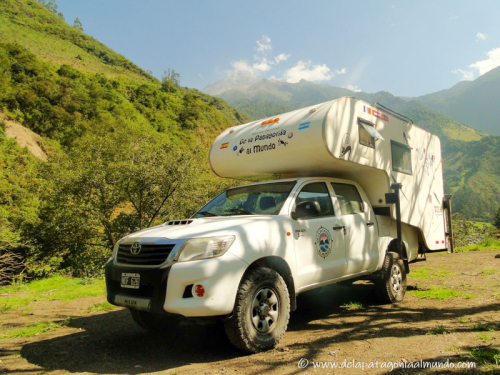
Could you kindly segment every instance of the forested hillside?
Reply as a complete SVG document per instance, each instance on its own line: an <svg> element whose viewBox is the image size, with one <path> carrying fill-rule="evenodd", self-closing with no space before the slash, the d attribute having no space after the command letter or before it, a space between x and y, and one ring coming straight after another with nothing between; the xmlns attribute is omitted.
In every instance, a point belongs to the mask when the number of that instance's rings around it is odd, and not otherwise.
<svg viewBox="0 0 500 375"><path fill-rule="evenodd" d="M249 120L222 100L195 90L181 87L177 74L166 75L160 82L105 46L65 23L60 17L34 1L9 0L0 3L0 38L18 43L0 43L0 117L27 127L43 137L36 141L48 157L47 161L38 160L5 135L6 124L0 121L0 281L6 281L22 272L31 276L42 276L61 270L82 276L98 274L117 240L125 234L172 219L185 217L232 182L219 179L211 174L206 155L212 141L223 129ZM67 51L78 51L84 59L68 59ZM87 57L93 63L79 69ZM35 43L44 38L47 45Z"/></svg>
<svg viewBox="0 0 500 375"><path fill-rule="evenodd" d="M70 65L84 72L98 72L110 76L119 76L135 79L155 81L155 78L122 56L92 37L87 35L77 28L69 26L64 20L64 14L57 12L56 1L38 0L1 0L0 5L0 41L7 43L18 43L45 61L57 65ZM44 7L42 3L51 3L49 7Z"/></svg>

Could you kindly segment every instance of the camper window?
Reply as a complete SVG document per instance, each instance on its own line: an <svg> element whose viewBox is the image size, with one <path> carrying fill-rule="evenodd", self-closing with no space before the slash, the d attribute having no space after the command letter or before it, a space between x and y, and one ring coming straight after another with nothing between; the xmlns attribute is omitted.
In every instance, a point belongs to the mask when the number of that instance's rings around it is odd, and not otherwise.
<svg viewBox="0 0 500 375"><path fill-rule="evenodd" d="M298 211L296 216L300 219L323 216L330 216L334 215L334 211L332 203L326 184L323 181L318 183L312 183L305 186L300 192L296 200L295 206Z"/></svg>
<svg viewBox="0 0 500 375"><path fill-rule="evenodd" d="M368 128L369 130L369 127L374 128L374 124L371 123L365 120L358 118L359 138L359 143L366 146L373 148L375 148L375 139L370 133L367 129Z"/></svg>
<svg viewBox="0 0 500 375"><path fill-rule="evenodd" d="M363 212L363 202L356 187L352 185L336 183L331 183L340 206L341 211L342 215L356 214Z"/></svg>
<svg viewBox="0 0 500 375"><path fill-rule="evenodd" d="M395 171L411 175L412 174L411 153L411 148L404 144L391 140L392 165L392 169Z"/></svg>

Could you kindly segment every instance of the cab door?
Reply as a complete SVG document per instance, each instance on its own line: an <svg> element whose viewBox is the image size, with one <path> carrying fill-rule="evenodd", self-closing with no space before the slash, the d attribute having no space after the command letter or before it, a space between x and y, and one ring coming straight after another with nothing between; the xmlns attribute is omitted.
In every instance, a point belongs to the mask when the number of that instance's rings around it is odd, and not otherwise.
<svg viewBox="0 0 500 375"><path fill-rule="evenodd" d="M370 205L365 204L356 186L348 183L338 183L332 182L331 184L341 212L343 225L345 227L346 235L345 240L347 265L346 270L347 275L354 274L368 270L374 270L377 266L379 254L378 249L378 231L377 222L373 210Z"/></svg>
<svg viewBox="0 0 500 375"><path fill-rule="evenodd" d="M292 209L291 221L294 232L297 270L296 285L301 288L336 278L344 275L346 262L345 254L344 231L334 229L343 226L340 217L336 216L328 186L325 182L311 182L301 187Z"/></svg>

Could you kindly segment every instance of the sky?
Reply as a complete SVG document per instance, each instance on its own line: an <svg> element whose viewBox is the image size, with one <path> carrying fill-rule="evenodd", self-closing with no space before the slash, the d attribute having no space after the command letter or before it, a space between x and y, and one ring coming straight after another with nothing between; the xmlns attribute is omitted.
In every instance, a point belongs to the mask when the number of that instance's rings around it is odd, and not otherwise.
<svg viewBox="0 0 500 375"><path fill-rule="evenodd" d="M462 80L471 80L500 65L500 0L384 1L291 0L283 1L197 0L175 1L153 0L84 0L56 0L59 8L71 26L77 16L82 23L85 33L89 34L159 78L170 68L180 73L180 85L200 89L228 75L243 72L263 77L295 82L305 79L309 81L368 92L387 91L399 96L419 96L451 87Z"/></svg>

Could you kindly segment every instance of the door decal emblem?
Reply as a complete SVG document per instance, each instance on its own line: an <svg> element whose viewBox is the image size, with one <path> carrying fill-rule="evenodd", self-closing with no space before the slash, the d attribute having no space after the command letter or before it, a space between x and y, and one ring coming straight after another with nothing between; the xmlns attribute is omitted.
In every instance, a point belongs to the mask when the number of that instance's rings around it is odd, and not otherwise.
<svg viewBox="0 0 500 375"><path fill-rule="evenodd" d="M331 252L331 240L332 240L331 236L329 232L326 228L322 227L320 227L317 232L316 235L316 243L315 243L318 253L321 257L326 258Z"/></svg>

